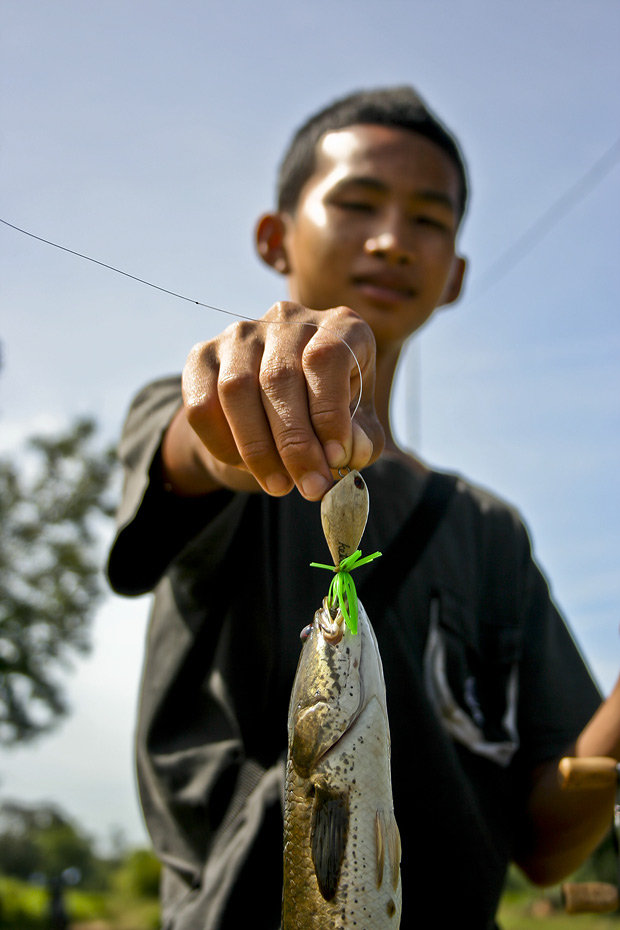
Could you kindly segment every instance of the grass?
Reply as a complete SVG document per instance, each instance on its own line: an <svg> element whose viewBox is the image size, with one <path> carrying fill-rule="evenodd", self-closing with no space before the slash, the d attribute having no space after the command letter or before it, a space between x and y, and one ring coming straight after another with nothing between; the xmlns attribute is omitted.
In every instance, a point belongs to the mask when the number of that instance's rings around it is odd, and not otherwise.
<svg viewBox="0 0 620 930"><path fill-rule="evenodd" d="M502 930L559 930L620 930L620 914L596 914L576 915L566 914L562 907L559 887L543 891L532 887L524 888L506 891L503 896L498 914L498 922Z"/></svg>
<svg viewBox="0 0 620 930"><path fill-rule="evenodd" d="M23 883L10 878L0 877L0 926L9 928L18 927L27 930L31 927L39 927L46 913L46 895L44 889Z"/></svg>
<svg viewBox="0 0 620 930"><path fill-rule="evenodd" d="M159 926L159 908L157 900L133 898L117 893L100 893L73 889L66 892L65 899L67 910L70 916L72 928L84 930L156 930ZM45 889L31 884L0 876L0 926L5 930L41 930L48 927L48 901Z"/></svg>
<svg viewBox="0 0 620 930"><path fill-rule="evenodd" d="M540 890L521 882L520 887L508 888L502 899L497 921L503 930L616 930L620 930L620 915L567 915L562 910L559 889ZM73 889L66 892L66 903L71 919L71 930L156 930L159 926L159 909L157 900L150 898L140 898L119 892L99 893ZM47 896L44 888L0 876L0 926L5 930L42 930L47 927Z"/></svg>

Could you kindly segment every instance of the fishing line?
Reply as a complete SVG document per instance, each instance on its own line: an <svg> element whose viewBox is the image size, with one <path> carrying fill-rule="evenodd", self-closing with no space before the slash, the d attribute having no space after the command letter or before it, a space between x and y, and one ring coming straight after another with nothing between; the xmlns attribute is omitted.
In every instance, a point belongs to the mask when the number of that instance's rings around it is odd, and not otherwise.
<svg viewBox="0 0 620 930"><path fill-rule="evenodd" d="M570 211L593 192L620 161L620 137L574 182L540 214L528 228L501 253L472 283L471 298L477 299L482 296L510 273L540 242L551 230L561 222Z"/></svg>
<svg viewBox="0 0 620 930"><path fill-rule="evenodd" d="M318 330L322 330L334 336L347 348L355 363L360 381L359 392L351 417L352 420L360 407L363 390L363 379L361 367L354 350L340 334L322 324L306 321L289 321L263 320L255 318L208 304L163 287L118 268L114 266L40 236L0 218L0 223L26 236L121 275L173 297L216 312L243 320L270 325L292 325L311 326Z"/></svg>

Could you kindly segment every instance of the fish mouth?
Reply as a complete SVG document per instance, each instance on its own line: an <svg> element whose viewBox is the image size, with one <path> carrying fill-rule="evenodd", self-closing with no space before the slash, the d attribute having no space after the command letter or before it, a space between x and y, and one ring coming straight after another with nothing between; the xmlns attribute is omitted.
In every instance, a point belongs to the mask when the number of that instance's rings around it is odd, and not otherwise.
<svg viewBox="0 0 620 930"><path fill-rule="evenodd" d="M323 638L329 644L334 646L339 644L343 638L345 629L344 618L340 610L329 605L327 597L323 599L322 608L316 612L316 621Z"/></svg>

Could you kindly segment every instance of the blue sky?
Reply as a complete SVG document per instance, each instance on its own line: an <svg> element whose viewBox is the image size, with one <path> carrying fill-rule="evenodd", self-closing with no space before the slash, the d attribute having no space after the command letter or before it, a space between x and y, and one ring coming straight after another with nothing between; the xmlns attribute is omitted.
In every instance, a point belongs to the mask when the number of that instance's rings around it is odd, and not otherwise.
<svg viewBox="0 0 620 930"><path fill-rule="evenodd" d="M620 605L620 356L618 230L620 170L615 166L540 238L527 233L618 140L620 8L615 0L499 0L315 1L310 5L266 0L258 4L188 0L109 0L104 5L74 0L4 0L0 10L0 167L3 219L187 296L257 317L285 292L253 255L252 230L259 212L271 207L276 164L294 128L314 109L354 88L413 82L462 141L474 191L460 243L471 264L465 296L455 308L442 311L407 351L393 403L398 435L438 468L455 469L517 504L530 527L536 554L600 683L609 690L618 668ZM29 432L60 428L79 412L96 414L108 439L117 436L130 397L147 379L181 369L189 347L227 325L228 319L179 301L0 227L3 370L0 376L0 449L13 449ZM117 823L136 841L143 837L133 789L131 741L148 598L128 603L110 597L96 618L93 656L77 664L68 682L74 715L56 734L34 747L7 754L0 763L0 796L57 800L99 837ZM523 254L508 261L492 287L483 288L486 272L525 234Z"/></svg>

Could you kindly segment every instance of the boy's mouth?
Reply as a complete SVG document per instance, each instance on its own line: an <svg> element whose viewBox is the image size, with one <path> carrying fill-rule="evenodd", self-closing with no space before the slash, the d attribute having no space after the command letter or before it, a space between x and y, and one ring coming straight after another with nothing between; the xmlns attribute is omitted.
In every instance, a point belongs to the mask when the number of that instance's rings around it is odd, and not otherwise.
<svg viewBox="0 0 620 930"><path fill-rule="evenodd" d="M390 273L377 273L379 274L358 275L353 278L353 284L366 298L383 303L390 304L400 303L412 299L416 292L409 282L401 275Z"/></svg>

